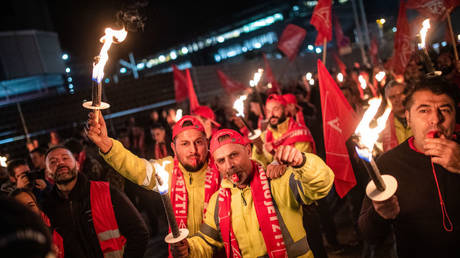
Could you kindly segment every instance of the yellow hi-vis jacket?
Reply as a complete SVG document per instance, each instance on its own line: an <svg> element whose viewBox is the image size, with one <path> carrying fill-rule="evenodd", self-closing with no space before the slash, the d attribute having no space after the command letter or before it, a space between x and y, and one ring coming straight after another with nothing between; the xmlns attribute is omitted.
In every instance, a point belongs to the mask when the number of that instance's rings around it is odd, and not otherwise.
<svg viewBox="0 0 460 258"><path fill-rule="evenodd" d="M314 257L308 246L302 220L302 204L309 204L326 196L331 189L334 179L334 175L331 169L315 154L304 153L306 157L306 163L300 168L289 167L284 174L279 178L271 180L271 192L279 212L280 224L282 228L284 223L283 238L290 257ZM229 180L222 180L221 187L231 189L231 218L233 230L243 257L259 257L267 255L267 251L254 206L251 190L249 186L243 189L237 188ZM224 247L218 225L218 191L211 198L203 222L197 236L189 237L190 257L212 257L213 252Z"/></svg>
<svg viewBox="0 0 460 258"><path fill-rule="evenodd" d="M138 157L123 147L123 146L119 141L112 139L113 144L111 150L106 154L101 154L105 161L110 165L118 172L126 178L135 183L149 190L153 190L156 185L155 171L154 164L157 163L162 166L165 161L171 162L164 167L169 174L169 193L171 189L171 182L174 165L174 159L170 156L157 160L152 160L148 161ZM205 196L204 195L205 178L207 167L206 163L203 168L196 172L190 172L184 169L179 162L179 167L183 173L185 183L188 195L187 227L191 235L197 233L202 222Z"/></svg>
<svg viewBox="0 0 460 258"><path fill-rule="evenodd" d="M267 130L271 131L275 140L279 139L282 135L286 133L288 129L289 121L290 117L287 117L286 120L277 126L277 129L273 129L269 125L266 130L262 133L261 138L264 143L266 143L266 138ZM262 153L258 153L256 148L257 147L253 146L252 155L252 159L257 161L265 167L273 161L273 155L268 152L264 148ZM296 149L302 152L313 153L313 147L310 142L296 142L294 146Z"/></svg>

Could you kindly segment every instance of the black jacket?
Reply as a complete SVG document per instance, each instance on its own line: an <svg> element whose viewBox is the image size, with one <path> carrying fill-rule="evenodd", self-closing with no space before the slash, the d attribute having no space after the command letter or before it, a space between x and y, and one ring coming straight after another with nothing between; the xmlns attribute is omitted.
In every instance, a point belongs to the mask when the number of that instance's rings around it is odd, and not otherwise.
<svg viewBox="0 0 460 258"><path fill-rule="evenodd" d="M453 225L453 232L446 232L443 227L443 220L438 193L431 166L430 157L412 150L407 141L384 154L377 160L377 164L383 174L392 174L398 182L398 188L396 193L400 207L400 213L395 220L385 220L375 211L369 198L364 199L359 222L359 226L364 237L371 242L377 243L390 233L393 226L396 238L398 257L460 257L460 250L458 246L460 239L460 175L448 171L435 163L435 168L439 185L448 213Z"/></svg>
<svg viewBox="0 0 460 258"><path fill-rule="evenodd" d="M43 210L49 218L52 226L64 239L64 251L65 257L83 257L90 258L103 256L92 220L92 216L90 204L90 182L85 175L79 172L76 184L70 194L68 199L54 186L52 190L44 196L43 204ZM124 257L143 257L148 239L148 233L147 228L139 213L126 196L125 194L111 187L110 192L115 215L120 232L127 240L124 251Z"/></svg>

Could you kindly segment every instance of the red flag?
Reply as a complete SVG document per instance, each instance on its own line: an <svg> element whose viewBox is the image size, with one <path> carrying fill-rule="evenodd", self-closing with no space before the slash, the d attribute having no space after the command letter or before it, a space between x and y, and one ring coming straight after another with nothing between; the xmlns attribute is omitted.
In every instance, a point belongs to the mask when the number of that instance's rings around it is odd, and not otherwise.
<svg viewBox="0 0 460 258"><path fill-rule="evenodd" d="M338 56L336 53L333 53L333 57L339 68L339 69L343 76L346 76L347 74L346 70L347 68L346 66Z"/></svg>
<svg viewBox="0 0 460 258"><path fill-rule="evenodd" d="M194 89L192 80L189 69L185 69L185 74L178 69L176 65L172 65L173 71L174 84L175 92L175 96L176 102L181 102L189 98L190 106L190 110L193 110L199 106L199 103Z"/></svg>
<svg viewBox="0 0 460 258"><path fill-rule="evenodd" d="M306 35L306 30L296 25L292 24L288 24L282 33L278 44L278 48L287 56L290 61L294 60L297 55L299 48L303 41Z"/></svg>
<svg viewBox="0 0 460 258"><path fill-rule="evenodd" d="M242 83L232 80L225 74L219 69L217 71L218 76L223 87L227 94L229 94L247 89L248 87Z"/></svg>
<svg viewBox="0 0 460 258"><path fill-rule="evenodd" d="M444 19L446 14L448 14L451 10L460 5L460 0L407 0L407 8L412 9L416 9L420 14L434 20L440 20Z"/></svg>
<svg viewBox="0 0 460 258"><path fill-rule="evenodd" d="M315 42L315 45L318 46L323 45L325 39L328 43L328 41L332 40L332 23L331 18L332 0L319 0L313 12L310 22L316 29L318 32Z"/></svg>
<svg viewBox="0 0 460 258"><path fill-rule="evenodd" d="M378 52L379 48L377 40L375 37L372 37L372 38L369 51L370 53L371 61L374 66L377 66L379 63L379 59Z"/></svg>
<svg viewBox="0 0 460 258"><path fill-rule="evenodd" d="M174 86L175 92L175 98L176 102L181 102L187 99L188 95L188 83L186 78L184 74L178 69L176 65L172 65L173 71Z"/></svg>
<svg viewBox="0 0 460 258"><path fill-rule="evenodd" d="M410 33L410 29L406 14L406 5L404 1L401 1L399 11L397 23L397 30L395 34L394 45L394 50L393 55L391 59L391 62L393 70L396 74L403 74L412 54L413 50L411 43Z"/></svg>
<svg viewBox="0 0 460 258"><path fill-rule="evenodd" d="M318 59L317 65L322 111L324 139L326 155L326 163L333 171L335 175L334 182L337 194L342 198L346 195L348 191L356 185L356 181L349 157L348 151L345 142L353 133L357 124L357 120L354 111L333 79L322 62Z"/></svg>
<svg viewBox="0 0 460 258"><path fill-rule="evenodd" d="M265 53L263 53L263 56L265 67L264 71L265 75L265 76L271 84L272 86L271 91L278 92L276 93L281 94L281 90L279 85L276 79L273 74L267 58L266 57Z"/></svg>
<svg viewBox="0 0 460 258"><path fill-rule="evenodd" d="M186 76L187 80L188 94L190 107L190 111L194 110L200 106L198 101L197 96L194 89L192 80L189 69L186 69Z"/></svg>
<svg viewBox="0 0 460 258"><path fill-rule="evenodd" d="M334 15L334 27L336 42L339 52L340 55L351 53L352 50L350 44L350 39L344 35L343 31L337 16Z"/></svg>

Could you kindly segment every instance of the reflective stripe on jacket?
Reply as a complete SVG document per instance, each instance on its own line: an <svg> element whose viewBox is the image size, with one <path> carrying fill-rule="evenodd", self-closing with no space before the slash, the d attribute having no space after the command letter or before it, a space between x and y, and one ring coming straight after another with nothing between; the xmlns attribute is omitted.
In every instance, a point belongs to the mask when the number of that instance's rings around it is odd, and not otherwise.
<svg viewBox="0 0 460 258"><path fill-rule="evenodd" d="M271 180L271 190L274 202L279 213L280 225L283 229L283 235L289 256L312 257L312 252L308 250L305 230L302 223L302 205L311 203L326 196L331 189L334 179L334 175L332 171L318 156L305 152L306 162L301 168L288 168L284 175L279 178ZM231 189L231 212L232 226L243 257L263 257L267 255L264 239L259 229L259 224L255 210L250 186L243 189L236 188L229 180L223 180L220 187ZM212 196L205 218L197 235L188 239L191 257L210 257L224 246L216 219L218 207L218 192Z"/></svg>
<svg viewBox="0 0 460 258"><path fill-rule="evenodd" d="M124 246L126 242L126 238L120 234L111 199L109 184L108 182L90 181L90 197L92 214L95 231L97 235L102 252L106 258L122 258Z"/></svg>

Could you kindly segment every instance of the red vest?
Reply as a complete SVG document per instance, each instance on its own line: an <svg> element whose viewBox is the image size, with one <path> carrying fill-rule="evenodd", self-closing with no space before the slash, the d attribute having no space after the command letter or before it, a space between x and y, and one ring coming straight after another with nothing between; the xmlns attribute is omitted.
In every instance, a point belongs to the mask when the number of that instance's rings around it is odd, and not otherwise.
<svg viewBox="0 0 460 258"><path fill-rule="evenodd" d="M52 243L55 247L51 248L56 252L56 257L59 258L64 258L64 249L63 240L59 233L55 232L57 231L53 229L52 236ZM51 227L49 219L45 213L41 212L41 214L40 214L44 223L47 227Z"/></svg>
<svg viewBox="0 0 460 258"><path fill-rule="evenodd" d="M90 181L90 197L92 214L94 227L99 240L100 247L105 257L123 257L123 250L126 242L126 238L120 234L113 208L111 198L109 186L109 182Z"/></svg>

